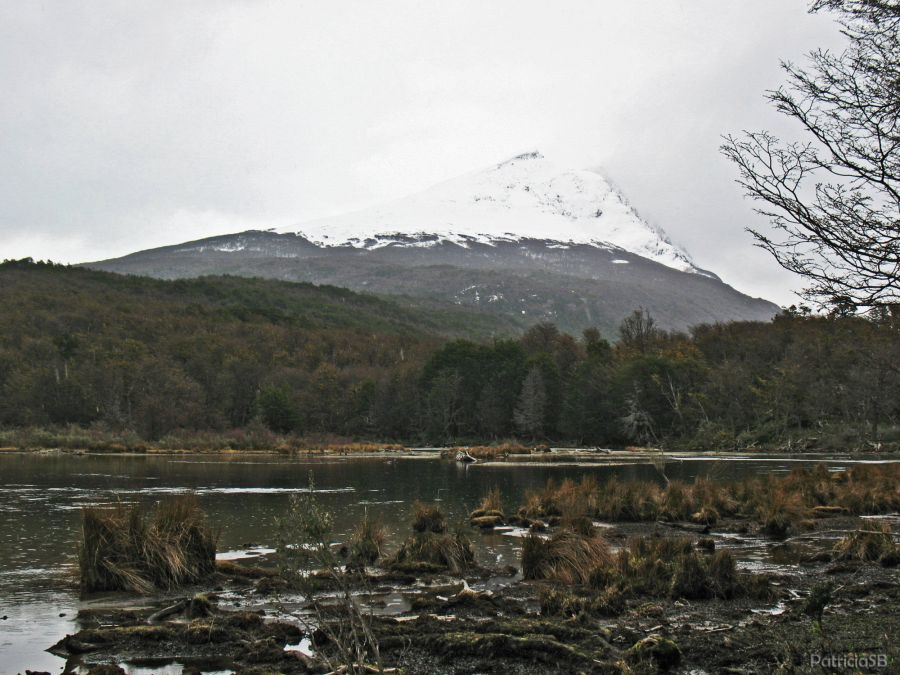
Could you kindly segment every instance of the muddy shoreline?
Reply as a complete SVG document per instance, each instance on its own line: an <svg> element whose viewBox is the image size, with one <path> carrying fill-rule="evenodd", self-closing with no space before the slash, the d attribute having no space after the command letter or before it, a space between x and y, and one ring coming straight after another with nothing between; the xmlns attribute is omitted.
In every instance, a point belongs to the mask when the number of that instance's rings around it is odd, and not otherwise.
<svg viewBox="0 0 900 675"><path fill-rule="evenodd" d="M492 453L477 460L480 465L504 464L536 467L555 464L602 464L606 465L713 460L764 461L778 460L810 463L820 460L882 463L898 461L897 450L851 450L841 453L813 449L797 450L782 450L770 448L754 448L742 450L705 451L644 448L621 449L549 447L520 453ZM209 456L225 459L235 459L269 457L308 459L368 459L379 460L395 458L453 460L457 447L401 447L362 450L351 447L340 449L301 448L279 449L272 448L246 449L145 448L116 450L57 447L0 447L0 453L8 455L151 457Z"/></svg>
<svg viewBox="0 0 900 675"><path fill-rule="evenodd" d="M694 532L692 523L612 524L602 528L604 538L615 550L636 535L656 539L689 538L694 547L739 548L752 541L765 551L754 560L743 558L741 572L764 578L770 591L766 598L702 599L632 596L615 613L583 607L571 611L548 608L546 600L548 590L586 599L597 593L592 589L545 580L525 581L519 571L482 568L460 576L437 573L400 574L370 567L355 588L370 612L384 667L411 673L649 672L828 672L811 665L816 655L869 654L888 659L887 672L898 663L898 651L891 641L900 631L900 578L896 567L855 560L838 560L832 551L833 532L853 532L871 520L843 515L821 517L812 533L783 540L761 538L745 520L723 521L706 533ZM116 669L180 664L184 672L291 673L328 672L312 658L320 638L301 618L309 611L309 598L296 596L271 570L237 563L220 563L218 575L204 585L144 600L115 594L94 599L78 616L79 631L52 646L52 651L67 658L66 672L115 673ZM819 624L810 616L809 602L824 582L832 589ZM160 622L149 617L181 599L183 607Z"/></svg>
<svg viewBox="0 0 900 675"><path fill-rule="evenodd" d="M721 473L648 470L594 474L576 467L564 473L492 470L490 462L466 468L453 462L409 462L323 462L316 491L298 484L312 461L283 476L292 463L166 462L163 471L137 474L127 491L129 508L157 509L164 500L185 498L194 487L209 508L211 526L227 523L228 537L212 576L171 591L88 593L75 603L78 590L70 585L35 595L42 609L64 594L72 598L65 622L46 622L32 651L13 652L12 672L60 670L42 648L62 657L68 673L196 673L330 672L321 658L333 645L316 624L343 611L332 586L295 587L291 576L278 573L286 552L268 521L296 499L315 499L343 518L326 541L347 568L353 596L369 617L384 667L411 673L532 672L835 672L812 666L814 656L863 654L888 659L887 673L898 663L891 641L900 628L900 539L900 466L877 459L862 463L848 459L811 467L789 461L740 474L742 479L726 481ZM116 464L94 457L50 457L65 486L75 477L91 484L119 486L132 461ZM56 531L65 541L88 511L113 512L122 492L93 493L79 487L59 502L69 525ZM371 558L355 559L355 527L364 516L392 515L386 535ZM579 569L560 570L559 561L529 562L526 552L558 540L574 545L557 553L565 562L581 545L590 557ZM241 488L209 477L224 466L242 477ZM44 498L40 486L10 483L11 493ZM413 502L420 495L445 496L448 483L457 490L452 501ZM383 489L394 476L407 476L392 494ZM170 473L179 477L178 486L153 484ZM7 628L21 632L29 629L14 615ZM356 465L364 470L351 485L345 474ZM49 485L44 493L66 495L73 489ZM233 513L222 510L222 502L239 504ZM614 456L606 460L614 467L627 462ZM261 473L245 482L246 471Z"/></svg>

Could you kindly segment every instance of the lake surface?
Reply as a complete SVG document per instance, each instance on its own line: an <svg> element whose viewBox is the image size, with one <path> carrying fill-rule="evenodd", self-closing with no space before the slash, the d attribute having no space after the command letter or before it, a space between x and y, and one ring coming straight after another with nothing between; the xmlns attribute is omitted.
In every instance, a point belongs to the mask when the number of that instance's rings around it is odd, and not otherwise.
<svg viewBox="0 0 900 675"><path fill-rule="evenodd" d="M28 669L61 672L65 661L43 651L75 628L74 619L80 607L74 565L81 508L87 505L140 502L150 505L167 494L196 492L211 521L221 529L219 552L224 557L240 557L274 545L277 517L285 513L290 495L307 490L310 471L322 504L333 511L339 540L347 537L366 511L386 524L391 544L398 542L409 533L410 506L414 500L439 501L451 525L461 524L487 491L496 486L503 492L506 509L513 512L528 489L543 486L549 477L558 480L592 475L602 482L610 477L660 480L654 466L618 457L592 464L479 464L468 466L437 459L437 452L406 456L359 458L295 458L273 455L93 455L0 453L0 673L18 673ZM860 461L895 461L899 458L752 455L743 457L686 456L669 462L665 470L670 479L692 480L699 476L730 480L822 462L835 469ZM474 533L479 561L517 565L518 540L497 534L482 536Z"/></svg>

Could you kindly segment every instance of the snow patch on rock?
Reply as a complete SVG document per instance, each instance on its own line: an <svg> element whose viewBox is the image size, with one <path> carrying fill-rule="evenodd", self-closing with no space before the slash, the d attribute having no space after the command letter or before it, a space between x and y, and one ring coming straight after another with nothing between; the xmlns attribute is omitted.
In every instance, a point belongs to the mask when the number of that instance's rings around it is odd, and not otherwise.
<svg viewBox="0 0 900 675"><path fill-rule="evenodd" d="M598 171L560 169L538 152L530 152L490 167L443 182L414 195L374 208L308 222L279 231L299 234L315 244L328 247L346 246L369 249L388 247L431 247L447 242L468 248L475 243L490 245L533 239L554 242L551 247L561 249L575 244L591 245L606 249L621 249L679 270L700 273L687 253L673 244L662 231L643 220L621 194Z"/></svg>

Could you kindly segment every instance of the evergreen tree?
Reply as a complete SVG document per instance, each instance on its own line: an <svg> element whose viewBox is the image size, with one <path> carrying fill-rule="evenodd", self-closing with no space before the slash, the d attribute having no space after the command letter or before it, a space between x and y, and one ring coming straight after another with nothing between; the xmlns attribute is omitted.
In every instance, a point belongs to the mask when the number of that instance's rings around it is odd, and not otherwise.
<svg viewBox="0 0 900 675"><path fill-rule="evenodd" d="M544 382L540 366L534 365L528 373L524 381L518 403L514 412L514 420L517 427L520 431L534 438L542 436L545 428L545 419L547 404L547 397Z"/></svg>

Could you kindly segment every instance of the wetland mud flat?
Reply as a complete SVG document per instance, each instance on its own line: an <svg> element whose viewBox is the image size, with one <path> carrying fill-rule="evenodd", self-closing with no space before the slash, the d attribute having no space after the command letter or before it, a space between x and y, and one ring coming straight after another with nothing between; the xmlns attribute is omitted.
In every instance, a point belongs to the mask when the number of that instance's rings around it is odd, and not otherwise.
<svg viewBox="0 0 900 675"><path fill-rule="evenodd" d="M779 538L765 533L756 517L721 515L711 524L659 517L643 522L566 522L566 514L541 518L526 513L532 495L545 493L547 480L580 482L586 471L602 487L613 477L626 484L661 483L652 466L636 465L527 467L482 465L465 469L446 462L411 460L324 460L292 463L276 457L226 461L205 457L135 459L86 456L24 459L2 475L19 498L4 501L4 510L18 520L17 547L7 548L1 590L8 617L0 647L1 671L87 672L112 663L128 672L308 672L320 669L314 655L328 646L303 618L311 602L265 570L276 567L274 522L291 494L303 492L309 468L315 471L317 499L335 515L335 544L349 540L356 524L365 514L376 514L386 526L389 554L410 536L410 505L417 499L429 501L443 510L449 532L461 526L474 551L474 566L457 572L436 568L401 571L380 560L357 576L353 591L369 615L385 667L411 672L651 672L664 667L686 672L768 672L781 667L803 670L815 655L866 653L897 661L888 637L900 633L897 565L837 553L835 545L855 531L897 527L896 511L855 515L844 507L819 510ZM153 502L170 494L195 491L211 520L221 527L218 575L194 586L146 596L107 594L80 599L69 571L81 507L115 500ZM703 570L723 550L734 556L734 572L761 580L752 593L673 592L671 575L681 563L663 560L665 589L636 587L627 578L559 583L553 578L523 579L522 547L528 537L546 538L569 529L601 538L615 562L639 540L678 542L665 550L687 546ZM798 463L772 456L765 461L695 460L670 465L666 473L691 485L697 477L729 480L789 470ZM506 514L503 526L487 528L469 526L469 516L492 489L498 487ZM20 475L44 460L41 485ZM181 610L150 623L149 617L182 601ZM827 463L834 471L854 464L843 457ZM828 592L819 617L810 599ZM38 527L35 511L55 526ZM206 599L200 610L192 600L199 595ZM28 630L28 640L9 639Z"/></svg>

